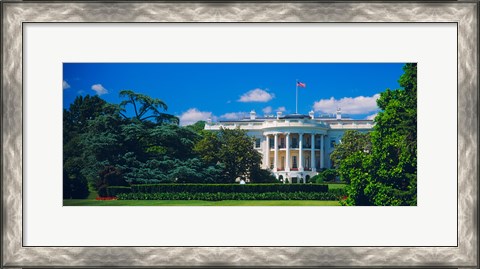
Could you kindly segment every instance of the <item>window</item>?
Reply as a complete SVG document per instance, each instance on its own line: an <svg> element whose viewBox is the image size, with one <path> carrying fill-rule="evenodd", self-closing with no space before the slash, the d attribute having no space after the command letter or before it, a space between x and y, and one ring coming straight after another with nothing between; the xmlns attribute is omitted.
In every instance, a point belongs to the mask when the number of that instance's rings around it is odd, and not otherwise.
<svg viewBox="0 0 480 269"><path fill-rule="evenodd" d="M260 148L260 144L261 140L260 138L256 138L255 141L255 148Z"/></svg>
<svg viewBox="0 0 480 269"><path fill-rule="evenodd" d="M292 156L292 161L293 159L292 164L292 168L297 168L297 156Z"/></svg>
<svg viewBox="0 0 480 269"><path fill-rule="evenodd" d="M336 144L336 141L333 137L330 142L330 148L334 148Z"/></svg>
<svg viewBox="0 0 480 269"><path fill-rule="evenodd" d="M292 137L292 148L297 148L298 146L298 142L296 137Z"/></svg>

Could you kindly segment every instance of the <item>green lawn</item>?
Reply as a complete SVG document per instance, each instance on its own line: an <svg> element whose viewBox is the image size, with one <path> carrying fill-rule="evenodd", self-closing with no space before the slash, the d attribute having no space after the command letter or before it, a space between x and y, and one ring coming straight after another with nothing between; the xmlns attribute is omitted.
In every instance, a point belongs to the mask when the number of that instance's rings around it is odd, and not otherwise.
<svg viewBox="0 0 480 269"><path fill-rule="evenodd" d="M234 200L212 201L190 200L117 200L103 201L87 199L68 199L63 201L63 206L338 206L340 205L338 201L328 201L306 200Z"/></svg>
<svg viewBox="0 0 480 269"><path fill-rule="evenodd" d="M328 184L328 188L331 189L340 189L345 188L346 184L338 183L334 184Z"/></svg>

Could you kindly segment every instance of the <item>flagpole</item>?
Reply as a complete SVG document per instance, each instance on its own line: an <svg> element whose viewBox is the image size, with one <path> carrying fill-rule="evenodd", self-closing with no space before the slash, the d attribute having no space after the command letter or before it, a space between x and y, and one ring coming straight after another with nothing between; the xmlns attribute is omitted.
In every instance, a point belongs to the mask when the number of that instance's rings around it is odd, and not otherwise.
<svg viewBox="0 0 480 269"><path fill-rule="evenodd" d="M296 79L296 84L295 82L296 86L296 113L294 114L298 114L298 79Z"/></svg>

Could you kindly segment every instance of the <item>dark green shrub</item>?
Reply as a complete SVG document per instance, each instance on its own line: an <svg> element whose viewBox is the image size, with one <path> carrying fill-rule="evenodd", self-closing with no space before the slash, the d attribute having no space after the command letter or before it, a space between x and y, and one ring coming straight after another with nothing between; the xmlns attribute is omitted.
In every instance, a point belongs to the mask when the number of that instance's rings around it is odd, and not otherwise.
<svg viewBox="0 0 480 269"><path fill-rule="evenodd" d="M125 193L129 193L131 192L131 188L126 186L110 186L106 188L107 196L110 197L117 196L118 194Z"/></svg>
<svg viewBox="0 0 480 269"><path fill-rule="evenodd" d="M107 189L110 186L128 186L128 184L125 180L121 171L117 168L111 165L107 165L109 166L105 166L103 170L99 172L99 176L97 180L96 185L97 190L100 197L104 197L108 196Z"/></svg>
<svg viewBox="0 0 480 269"><path fill-rule="evenodd" d="M220 192L214 193L197 193L180 192L176 193L122 193L117 195L118 200L204 200L208 201L231 200L338 200L337 194L328 192L291 192L287 193L283 192L248 193L224 193Z"/></svg>
<svg viewBox="0 0 480 269"><path fill-rule="evenodd" d="M71 197L71 190L72 186L71 185L71 181L69 177L67 172L64 169L63 174L63 199L70 199Z"/></svg>
<svg viewBox="0 0 480 269"><path fill-rule="evenodd" d="M333 169L328 169L320 173L323 175L324 181L331 182L331 181L335 181L338 175L337 170Z"/></svg>
<svg viewBox="0 0 480 269"><path fill-rule="evenodd" d="M313 184L317 183L316 180L316 176L311 176L313 177L308 177L307 182L308 183L312 183Z"/></svg>
<svg viewBox="0 0 480 269"><path fill-rule="evenodd" d="M108 197L107 188L107 186L105 185L98 187L97 192L98 196L101 197Z"/></svg>
<svg viewBox="0 0 480 269"><path fill-rule="evenodd" d="M87 198L89 194L88 183L85 177L84 178L81 174L77 174L71 177L65 172L64 171L63 178L63 198L66 199L83 199Z"/></svg>
<svg viewBox="0 0 480 269"><path fill-rule="evenodd" d="M337 189L329 189L329 191L327 192L337 198L333 200L343 199L342 198L346 196L347 196L347 192L345 188L339 188Z"/></svg>
<svg viewBox="0 0 480 269"><path fill-rule="evenodd" d="M219 192L226 193L253 193L276 192L328 192L328 185L314 184L236 184L142 184L140 185L131 185L132 192L137 193L159 193L163 192L176 193L180 192L199 193L215 193Z"/></svg>
<svg viewBox="0 0 480 269"><path fill-rule="evenodd" d="M314 176L309 180L313 183L319 184L323 184L324 182L324 177L320 174L318 174Z"/></svg>
<svg viewBox="0 0 480 269"><path fill-rule="evenodd" d="M333 169L322 169L318 174L311 178L311 181L315 183L320 184L327 182L331 182L335 181L338 175L337 170Z"/></svg>
<svg viewBox="0 0 480 269"><path fill-rule="evenodd" d="M280 181L275 178L270 171L263 169L255 169L251 172L250 177L251 181L254 183L280 183Z"/></svg>

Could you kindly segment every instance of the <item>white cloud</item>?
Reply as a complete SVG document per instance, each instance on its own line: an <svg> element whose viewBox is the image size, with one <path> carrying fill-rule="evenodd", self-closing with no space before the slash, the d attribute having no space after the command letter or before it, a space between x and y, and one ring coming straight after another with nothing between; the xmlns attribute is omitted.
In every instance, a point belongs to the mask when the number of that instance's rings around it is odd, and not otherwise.
<svg viewBox="0 0 480 269"><path fill-rule="evenodd" d="M282 107L279 107L275 110L278 112L285 112L286 110L285 106L280 106Z"/></svg>
<svg viewBox="0 0 480 269"><path fill-rule="evenodd" d="M107 92L109 91L100 84L94 84L96 85L92 85L91 89L96 92L96 94L100 96L101 95L109 93Z"/></svg>
<svg viewBox="0 0 480 269"><path fill-rule="evenodd" d="M264 90L258 88L249 91L242 95L238 101L239 102L267 102L274 98L275 96L272 92L272 94Z"/></svg>
<svg viewBox="0 0 480 269"><path fill-rule="evenodd" d="M199 111L198 109L194 108L190 108L190 109L180 115L180 126L184 126L196 123L198 121L204 120L205 122L208 118L212 118L213 121L214 119L212 116L212 112Z"/></svg>
<svg viewBox="0 0 480 269"><path fill-rule="evenodd" d="M365 118L368 120L372 120L379 114L377 113L370 115Z"/></svg>
<svg viewBox="0 0 480 269"><path fill-rule="evenodd" d="M64 79L62 84L63 90L67 89L71 87Z"/></svg>
<svg viewBox="0 0 480 269"><path fill-rule="evenodd" d="M221 119L230 120L237 120L242 119L246 116L250 114L246 112L232 112L230 113L226 113L220 116Z"/></svg>
<svg viewBox="0 0 480 269"><path fill-rule="evenodd" d="M336 113L337 108L341 108L342 113L349 114L366 114L378 110L377 106L376 101L380 96L380 94L376 94L370 97L361 96L355 97L345 97L338 100L332 97L329 99L322 99L318 101L314 102L313 109L324 113Z"/></svg>
<svg viewBox="0 0 480 269"><path fill-rule="evenodd" d="M264 108L261 110L265 113L263 114L268 114L272 113L272 107L270 106L268 106Z"/></svg>

